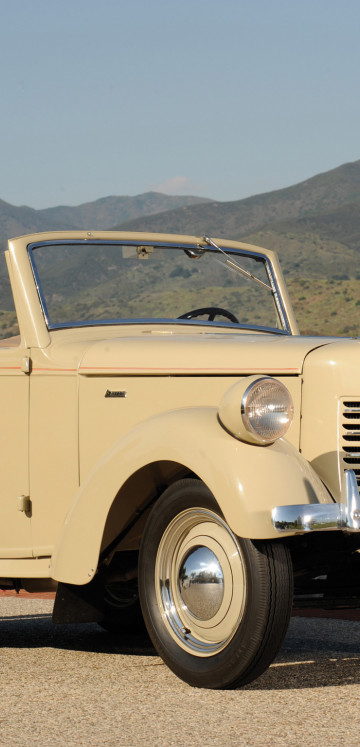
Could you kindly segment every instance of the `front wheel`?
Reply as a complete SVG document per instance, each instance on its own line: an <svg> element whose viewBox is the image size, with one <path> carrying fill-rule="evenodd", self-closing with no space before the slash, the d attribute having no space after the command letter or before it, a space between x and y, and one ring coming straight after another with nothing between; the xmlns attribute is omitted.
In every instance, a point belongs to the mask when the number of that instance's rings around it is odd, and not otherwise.
<svg viewBox="0 0 360 747"><path fill-rule="evenodd" d="M253 542L235 536L224 519L214 498L206 486L198 480L188 479L179 481L166 490L153 509L144 532L139 560L139 591L144 620L153 644L164 661L178 676L193 686L212 688L228 688L241 686L255 679L267 668L279 650L288 626L293 594L291 561L288 549L282 543L266 541Z"/></svg>

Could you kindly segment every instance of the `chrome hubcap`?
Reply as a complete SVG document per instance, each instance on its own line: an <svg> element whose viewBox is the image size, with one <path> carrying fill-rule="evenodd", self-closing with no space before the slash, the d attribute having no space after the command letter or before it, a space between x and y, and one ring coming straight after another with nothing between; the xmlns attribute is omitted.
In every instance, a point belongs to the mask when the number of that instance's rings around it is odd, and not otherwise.
<svg viewBox="0 0 360 747"><path fill-rule="evenodd" d="M246 588L244 565L239 543L223 519L209 509L193 508L184 511L174 518L165 531L158 548L155 571L157 601L165 626L173 639L185 650L197 656L212 656L225 648L237 630L244 611Z"/></svg>
<svg viewBox="0 0 360 747"><path fill-rule="evenodd" d="M208 547L197 547L188 553L181 566L179 576L179 584L181 597L187 608L190 613L200 620L209 620L217 613L220 608L224 593L224 579L221 566L215 554Z"/></svg>

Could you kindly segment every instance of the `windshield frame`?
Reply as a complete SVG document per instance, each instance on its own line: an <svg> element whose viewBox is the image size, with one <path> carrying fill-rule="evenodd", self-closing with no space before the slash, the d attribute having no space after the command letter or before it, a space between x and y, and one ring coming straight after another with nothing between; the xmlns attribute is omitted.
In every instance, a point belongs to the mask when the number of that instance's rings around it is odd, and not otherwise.
<svg viewBox="0 0 360 747"><path fill-rule="evenodd" d="M291 325L282 298L271 261L267 255L257 250L241 249L230 247L218 242L218 246L221 251L206 242L196 243L172 241L162 241L147 239L136 240L131 238L121 239L99 239L64 238L60 239L40 241L30 243L27 248L30 263L45 322L48 330L66 329L101 326L139 325L179 325L208 327L212 329L218 327L236 331L239 330L267 332L283 335L291 335ZM196 319L164 318L141 318L88 319L84 321L76 321L57 323L52 324L37 268L35 256L36 249L48 246L70 246L68 245L115 246L137 246L187 250L197 253L207 252L217 254L224 253L229 259L234 258L241 261L241 257L256 258L263 261L281 327L264 326L252 324L239 323L235 324L225 321L208 321Z"/></svg>

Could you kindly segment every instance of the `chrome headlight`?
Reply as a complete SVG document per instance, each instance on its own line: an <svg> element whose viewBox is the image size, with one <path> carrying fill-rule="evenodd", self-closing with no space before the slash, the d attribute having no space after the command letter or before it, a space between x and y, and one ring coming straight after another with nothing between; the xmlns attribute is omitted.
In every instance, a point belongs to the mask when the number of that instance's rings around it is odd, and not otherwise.
<svg viewBox="0 0 360 747"><path fill-rule="evenodd" d="M291 395L285 385L273 378L252 376L243 379L228 390L223 397L219 409L219 418L226 429L239 439L252 443L269 444L285 435L292 422L294 409Z"/></svg>

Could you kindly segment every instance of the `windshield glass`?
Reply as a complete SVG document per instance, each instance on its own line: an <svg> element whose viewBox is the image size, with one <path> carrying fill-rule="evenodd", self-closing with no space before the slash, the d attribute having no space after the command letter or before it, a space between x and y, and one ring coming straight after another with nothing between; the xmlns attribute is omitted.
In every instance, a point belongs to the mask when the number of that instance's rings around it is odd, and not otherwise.
<svg viewBox="0 0 360 747"><path fill-rule="evenodd" d="M126 244L111 242L83 242L44 244L30 247L30 255L45 315L50 328L84 324L145 321L151 320L168 322L181 317L183 323L197 324L228 325L238 324L253 327L283 329L271 287L266 258L258 254L229 251L225 254L210 247ZM237 265L246 273L239 271Z"/></svg>

